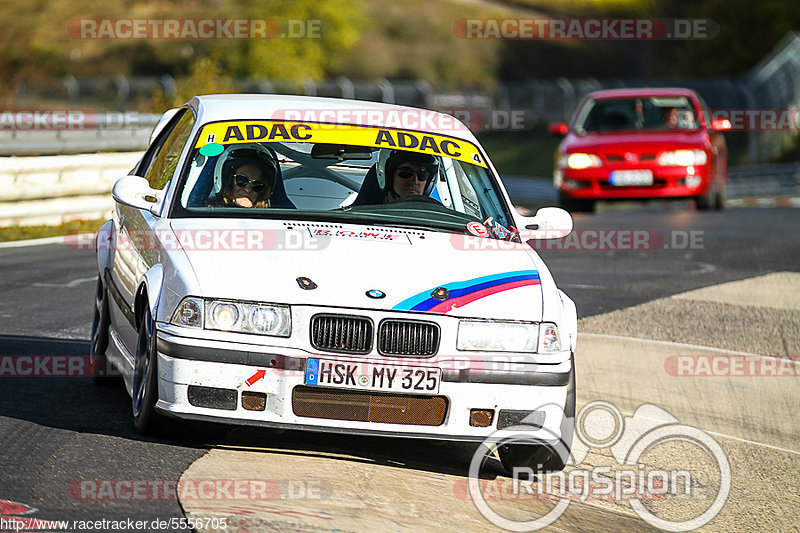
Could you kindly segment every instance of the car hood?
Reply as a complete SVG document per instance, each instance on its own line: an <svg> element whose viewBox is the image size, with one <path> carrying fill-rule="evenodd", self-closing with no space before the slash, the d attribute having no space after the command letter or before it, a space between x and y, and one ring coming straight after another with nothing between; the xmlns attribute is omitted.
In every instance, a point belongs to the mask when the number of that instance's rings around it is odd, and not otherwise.
<svg viewBox="0 0 800 533"><path fill-rule="evenodd" d="M696 147L704 145L705 133L701 130L694 131L665 131L643 132L614 132L592 133L581 136L571 133L565 140L562 148L571 152L585 151L624 150L634 150L638 147L664 146L670 148L688 146Z"/></svg>
<svg viewBox="0 0 800 533"><path fill-rule="evenodd" d="M265 220L179 219L172 222L173 231L195 273L201 296L300 305L330 306L444 314L458 316L540 321L542 317L542 283L549 287L553 282L534 252L525 245L443 232L343 224L291 222ZM310 290L302 288L298 278L310 279L317 287ZM448 289L446 296L439 290L438 299L430 294L439 287Z"/></svg>

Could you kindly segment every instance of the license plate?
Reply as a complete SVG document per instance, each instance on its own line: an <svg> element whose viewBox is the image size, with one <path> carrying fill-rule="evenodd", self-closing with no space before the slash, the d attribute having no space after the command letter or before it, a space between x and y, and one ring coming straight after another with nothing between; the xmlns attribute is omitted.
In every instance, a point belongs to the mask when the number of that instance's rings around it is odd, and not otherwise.
<svg viewBox="0 0 800 533"><path fill-rule="evenodd" d="M617 186L652 185L653 183L653 175L651 170L618 170L610 172L610 184Z"/></svg>
<svg viewBox="0 0 800 533"><path fill-rule="evenodd" d="M386 365L363 362L355 362L331 360L316 358L308 358L306 364L304 384L308 385L363 390L370 390L426 394L434 394L438 393L441 376L441 370L437 368L409 367L398 365Z"/></svg>

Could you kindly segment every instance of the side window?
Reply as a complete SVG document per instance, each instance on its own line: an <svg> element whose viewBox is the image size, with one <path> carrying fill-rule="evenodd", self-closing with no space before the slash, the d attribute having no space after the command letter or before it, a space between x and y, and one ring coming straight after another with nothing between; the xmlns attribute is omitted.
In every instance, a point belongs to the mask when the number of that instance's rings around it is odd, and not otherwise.
<svg viewBox="0 0 800 533"><path fill-rule="evenodd" d="M144 161L140 171L142 176L148 180L150 187L159 190L163 189L173 176L181 153L194 125L194 117L190 110L183 110L182 114L172 126L167 128L151 148L151 152L148 156L148 160Z"/></svg>

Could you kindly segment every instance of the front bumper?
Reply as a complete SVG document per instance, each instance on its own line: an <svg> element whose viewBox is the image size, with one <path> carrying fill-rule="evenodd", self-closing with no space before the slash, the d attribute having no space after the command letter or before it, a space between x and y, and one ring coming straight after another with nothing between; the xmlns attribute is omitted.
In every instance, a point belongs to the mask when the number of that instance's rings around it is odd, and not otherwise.
<svg viewBox="0 0 800 533"><path fill-rule="evenodd" d="M291 429L369 435L468 441L479 442L498 431L500 412L537 412L526 420L536 419L540 427L530 426L524 430L530 437L551 444L559 439L569 390L573 385L574 371L568 352L559 363L542 365L523 361L523 357L488 355L405 360L378 360L349 355L309 353L295 348L277 347L273 349L264 346L184 337L162 332L158 334L159 399L155 407L163 413L182 418ZM441 425L423 425L331 419L297 415L292 394L298 386L308 390L304 382L307 357L364 361L382 364L399 364L427 368L441 368L442 376L437 396L445 398L447 407ZM190 387L223 390L230 400L224 408L201 407L190 400ZM255 393L265 396L264 410L254 411L243 408L243 393ZM472 409L490 410L494 413L490 425L483 427L470 425ZM350 390L324 387L313 388L334 393Z"/></svg>
<svg viewBox="0 0 800 533"><path fill-rule="evenodd" d="M710 165L693 167L690 172L689 167L657 167L649 168L653 173L653 184L642 186L616 186L609 183L609 175L612 170L629 170L603 167L578 170L570 169L558 169L561 174L558 179L561 184L558 190L562 197L574 199L594 199L598 200L611 199L672 198L685 198L701 195L707 191L711 181L710 174Z"/></svg>

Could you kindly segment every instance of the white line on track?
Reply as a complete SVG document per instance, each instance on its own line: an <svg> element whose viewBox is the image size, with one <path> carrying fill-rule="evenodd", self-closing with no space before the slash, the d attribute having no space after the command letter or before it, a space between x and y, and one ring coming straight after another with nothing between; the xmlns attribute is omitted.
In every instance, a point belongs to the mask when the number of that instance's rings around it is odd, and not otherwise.
<svg viewBox="0 0 800 533"><path fill-rule="evenodd" d="M712 351L732 355L738 355L754 357L771 357L751 353L728 350L692 344L674 342L674 341L657 340L617 335L593 333L584 333L578 332L579 340L581 336L611 339L619 339L629 341L634 341L659 344L664 345L676 346L688 349L699 349Z"/></svg>
<svg viewBox="0 0 800 533"><path fill-rule="evenodd" d="M706 429L698 428L704 432L714 436L733 440L749 444L768 448L792 454L800 455L800 451L780 447L746 439L708 430ZM639 418L646 418L662 424L669 423L675 423L671 420L666 420L639 415ZM628 411L619 410L620 413L633 418L634 413L626 412ZM585 402L577 402L578 404L587 405Z"/></svg>
<svg viewBox="0 0 800 533"><path fill-rule="evenodd" d="M768 359L781 359L778 357L761 355L735 351L684 343L669 341L648 339L616 335L592 333L579 333L579 337L584 336L599 338L613 339L617 339L674 346L690 349L699 349L712 351L732 355L738 355ZM800 451L780 447L729 435L705 429L702 430L708 434L745 443L764 447L793 454L800 455ZM626 415L633 416L633 413L619 411ZM793 362L798 365L798 360ZM654 419L660 422L666 421Z"/></svg>
<svg viewBox="0 0 800 533"><path fill-rule="evenodd" d="M68 236L65 235L50 237L17 241L0 242L0 248L12 248L27 247L52 244L64 244ZM81 233L79 234L72 234L68 237L71 239L80 239L85 233ZM94 236L94 233L86 233L86 235Z"/></svg>
<svg viewBox="0 0 800 533"><path fill-rule="evenodd" d="M65 236L58 236L54 237L50 237L17 241L0 242L0 248L10 248L25 247L41 245L63 243L65 239Z"/></svg>
<svg viewBox="0 0 800 533"><path fill-rule="evenodd" d="M93 277L75 279L65 284L51 283L33 283L32 286L42 287L65 288L73 288L83 283L96 280L97 279L94 275Z"/></svg>

